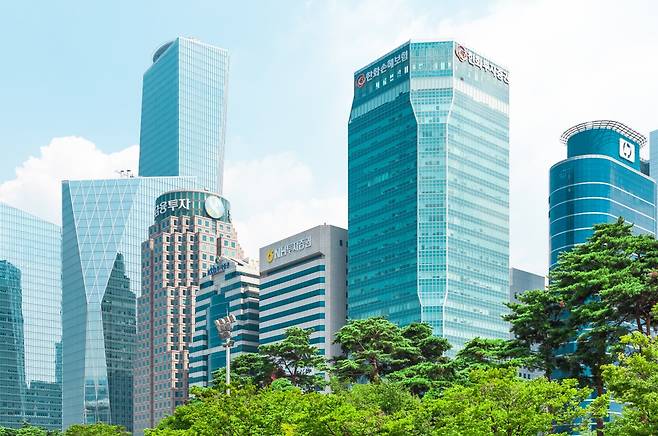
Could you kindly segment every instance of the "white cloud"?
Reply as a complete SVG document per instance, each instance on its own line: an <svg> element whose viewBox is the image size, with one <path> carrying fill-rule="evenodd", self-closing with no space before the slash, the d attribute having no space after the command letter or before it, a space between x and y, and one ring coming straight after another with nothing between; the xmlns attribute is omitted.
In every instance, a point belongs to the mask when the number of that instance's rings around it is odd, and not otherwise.
<svg viewBox="0 0 658 436"><path fill-rule="evenodd" d="M65 137L53 138L49 144L40 148L40 156L31 156L16 169L15 178L0 184L0 201L4 202L55 223L61 224L61 180L115 178L117 170L130 169L136 174L138 159L138 146L134 145L117 152L108 154L97 148L94 143L81 137L71 136Z"/></svg>
<svg viewBox="0 0 658 436"><path fill-rule="evenodd" d="M226 162L224 195L231 203L232 214L238 233L238 238L247 255L257 257L259 248L265 245L317 225L324 223L347 227L347 200L345 195L335 194L321 195L322 187L316 182L311 168L290 152L282 152L247 161Z"/></svg>
<svg viewBox="0 0 658 436"><path fill-rule="evenodd" d="M347 217L347 203L345 195L319 194L323 189L316 182L311 168L291 153L283 152L247 161L227 162L225 173L225 195L231 202L233 215L241 243L248 255L256 257L261 246L319 224L326 223L346 227ZM0 201L4 202L55 223L61 224L61 180L116 178L119 169L131 169L136 175L138 162L139 148L135 145L113 153L104 153L93 143L81 137L71 136L52 139L48 145L41 147L39 157L30 157L17 168L15 178L0 184Z"/></svg>

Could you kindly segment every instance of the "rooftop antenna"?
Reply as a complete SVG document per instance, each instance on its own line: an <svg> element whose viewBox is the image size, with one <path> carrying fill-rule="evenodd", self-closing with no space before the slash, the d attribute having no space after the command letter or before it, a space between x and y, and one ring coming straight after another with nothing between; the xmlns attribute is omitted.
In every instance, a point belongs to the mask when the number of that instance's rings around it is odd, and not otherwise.
<svg viewBox="0 0 658 436"><path fill-rule="evenodd" d="M115 173L119 174L119 178L134 178L134 176L131 169L124 169L120 170L116 170Z"/></svg>

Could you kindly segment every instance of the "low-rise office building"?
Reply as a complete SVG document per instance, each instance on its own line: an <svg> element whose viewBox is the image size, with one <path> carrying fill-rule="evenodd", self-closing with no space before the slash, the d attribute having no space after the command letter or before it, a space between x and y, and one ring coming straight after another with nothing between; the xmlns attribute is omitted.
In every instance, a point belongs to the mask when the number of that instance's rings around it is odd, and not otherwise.
<svg viewBox="0 0 658 436"><path fill-rule="evenodd" d="M286 330L291 327L299 327L312 330L311 343L317 346L325 357L331 357L340 353L339 346L332 344L335 333L346 323L347 230L326 224L317 226L261 248L260 253L259 341L261 346L284 339Z"/></svg>
<svg viewBox="0 0 658 436"><path fill-rule="evenodd" d="M190 348L189 381L190 386L209 386L212 382L214 372L218 369L225 367L226 355L224 344L214 324L216 320L232 314L237 319L232 328L231 360L244 352L258 352L258 321L259 275L258 262L254 260L242 260L231 258L222 258L212 266L200 284L200 288L195 298L195 328Z"/></svg>

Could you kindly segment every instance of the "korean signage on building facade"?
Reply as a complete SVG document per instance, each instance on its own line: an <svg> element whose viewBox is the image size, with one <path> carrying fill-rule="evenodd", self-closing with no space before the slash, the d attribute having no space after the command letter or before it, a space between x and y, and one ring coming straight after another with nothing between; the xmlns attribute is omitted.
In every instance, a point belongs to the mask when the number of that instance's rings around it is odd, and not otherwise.
<svg viewBox="0 0 658 436"><path fill-rule="evenodd" d="M272 263L276 259L283 257L293 252L298 252L310 247L311 247L311 237L307 236L299 240L286 244L279 247L267 250L266 255L266 259L268 263Z"/></svg>
<svg viewBox="0 0 658 436"><path fill-rule="evenodd" d="M508 72L468 49L456 43L455 48L455 55L460 62L467 62L471 65L491 74L496 79L506 84L509 84L509 74Z"/></svg>
<svg viewBox="0 0 658 436"><path fill-rule="evenodd" d="M393 55L388 59L371 67L368 71L363 72L358 75L355 80L355 85L357 88L361 88L368 82L380 76L386 74L389 70L393 70L395 67L408 60L408 50L405 50L400 53Z"/></svg>
<svg viewBox="0 0 658 436"><path fill-rule="evenodd" d="M208 269L207 275L209 276L213 276L217 274L221 273L225 271L230 267L230 263L227 259L222 259Z"/></svg>
<svg viewBox="0 0 658 436"><path fill-rule="evenodd" d="M172 211L183 209L189 211L191 199L172 199L167 201L163 201L156 205L155 209L154 218L156 218L160 215L165 213L169 211L174 212Z"/></svg>

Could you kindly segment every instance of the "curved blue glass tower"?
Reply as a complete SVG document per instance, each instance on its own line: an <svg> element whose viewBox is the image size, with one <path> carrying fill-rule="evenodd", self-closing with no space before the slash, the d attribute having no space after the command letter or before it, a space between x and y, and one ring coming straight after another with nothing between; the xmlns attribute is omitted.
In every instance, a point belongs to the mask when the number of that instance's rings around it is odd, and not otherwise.
<svg viewBox="0 0 658 436"><path fill-rule="evenodd" d="M585 241L592 235L592 225L613 222L620 217L633 224L635 233L655 234L655 182L648 174L648 164L640 159L640 149L646 142L647 138L621 123L607 120L599 120L579 124L565 131L560 140L567 145L567 158L552 166L550 170L549 216L550 226L550 266L557 262L559 253Z"/></svg>
<svg viewBox="0 0 658 436"><path fill-rule="evenodd" d="M229 58L228 51L191 38L178 37L160 47L153 56L153 63L144 75L143 84L140 141L139 175L148 177L159 176L196 176L201 188L220 193L222 188Z"/></svg>

